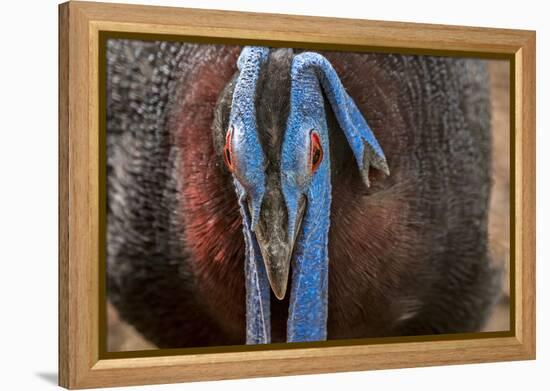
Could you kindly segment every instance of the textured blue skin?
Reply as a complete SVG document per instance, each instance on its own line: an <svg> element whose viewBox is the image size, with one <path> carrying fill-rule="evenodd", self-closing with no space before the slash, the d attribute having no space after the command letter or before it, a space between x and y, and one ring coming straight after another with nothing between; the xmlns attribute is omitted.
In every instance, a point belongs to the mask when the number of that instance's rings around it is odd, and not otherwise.
<svg viewBox="0 0 550 391"><path fill-rule="evenodd" d="M260 47L245 47L238 60L238 66L240 73L234 89L230 117L230 125L233 129L232 146L237 158L234 163L236 167L235 172L239 175L238 180L251 199L252 208L251 213L251 229L256 226L259 216L261 203L265 190L264 157L257 133L254 100L257 81L262 63L267 59L269 49Z"/></svg>
<svg viewBox="0 0 550 391"><path fill-rule="evenodd" d="M293 270L289 312L287 324L287 342L296 342L325 340L327 336L328 263L328 235L330 224L331 185L328 131L322 89L327 97L338 122L350 145L360 169L365 168L364 153L365 143L369 144L377 155L385 161L384 154L373 133L353 101L346 92L331 64L322 56L316 53L305 52L294 57L291 69L291 86L290 111L281 151L281 183L288 214L289 228L289 238L294 235L300 199L305 196L307 204L299 235L296 241L292 266ZM270 343L270 289L265 268L253 230L259 215L262 197L265 191L264 156L258 140L254 103L256 84L261 64L267 59L268 48L245 47L238 61L240 72L233 97L230 123L234 128L233 148L238 159L235 180L243 221L246 250L247 344ZM315 173L311 175L309 150L312 130L319 134L324 154L323 160ZM247 212L247 193L252 197L252 217Z"/></svg>
<svg viewBox="0 0 550 391"><path fill-rule="evenodd" d="M245 211L247 207L246 193L239 183L235 181L241 209L243 216L243 231L245 239L245 273L246 295L246 340L247 344L265 344L271 342L270 305L270 286L266 271L257 241L251 227L250 219Z"/></svg>
<svg viewBox="0 0 550 391"><path fill-rule="evenodd" d="M245 47L238 60L238 66L240 73L236 83L233 95L230 117L230 125L233 129L232 145L235 168L234 181L243 220L243 231L246 249L245 258L246 312L247 335L246 340L248 344L270 343L271 339L270 314L270 287L267 274L253 229L258 220L262 200L265 190L264 155L258 137L254 101L256 86L261 65L267 58L270 49L259 47ZM248 196L251 201L250 210L247 200Z"/></svg>
<svg viewBox="0 0 550 391"><path fill-rule="evenodd" d="M385 160L384 154L372 131L351 97L347 94L336 72L328 60L318 53L304 52L294 57L292 69L292 89L302 90L308 88L309 93L315 93L312 78L317 77L329 101L340 126L344 133L357 161L359 168L364 169L364 146L367 142L381 158ZM306 99L303 92L294 105L299 104L306 105L314 97L307 95ZM314 99L322 99L318 93Z"/></svg>
<svg viewBox="0 0 550 391"><path fill-rule="evenodd" d="M338 122L348 141L360 168L364 169L364 146L367 142L379 156L385 160L383 152L367 123L351 98L346 92L337 74L327 59L317 53L305 52L294 57L291 70L291 90L290 111L282 149L281 169L283 193L285 197L290 222L296 222L298 199L305 194L307 198L307 208L293 261L293 271L289 315L287 326L287 342L326 340L327 333L328 263L328 234L330 223L331 186L330 177L330 161L328 139L328 131L321 87L325 93ZM310 134L314 130L320 135L324 156L323 162L313 175L309 175L309 154ZM291 225L290 232L294 231L295 227Z"/></svg>

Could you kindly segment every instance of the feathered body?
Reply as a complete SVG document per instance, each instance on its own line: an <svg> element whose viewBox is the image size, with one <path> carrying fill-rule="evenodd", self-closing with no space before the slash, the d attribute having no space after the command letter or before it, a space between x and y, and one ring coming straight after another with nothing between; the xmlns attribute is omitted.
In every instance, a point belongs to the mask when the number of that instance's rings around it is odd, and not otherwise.
<svg viewBox="0 0 550 391"><path fill-rule="evenodd" d="M328 339L448 333L477 331L482 326L498 290L499 273L490 267L487 245L487 215L490 186L490 122L487 72L482 61L440 57L332 52L324 52L383 147L392 176L372 171L369 189L364 185L352 153L328 107L332 188L329 243ZM245 340L244 243L241 217L231 177L224 166L221 153L232 88L240 47L232 46L110 40L107 48L108 254L108 296L123 318L159 347L179 347L242 344ZM262 72L255 102L258 112L258 132L267 157L278 148L289 108L289 59L272 55ZM272 341L285 341L288 297L281 301L271 298Z"/></svg>

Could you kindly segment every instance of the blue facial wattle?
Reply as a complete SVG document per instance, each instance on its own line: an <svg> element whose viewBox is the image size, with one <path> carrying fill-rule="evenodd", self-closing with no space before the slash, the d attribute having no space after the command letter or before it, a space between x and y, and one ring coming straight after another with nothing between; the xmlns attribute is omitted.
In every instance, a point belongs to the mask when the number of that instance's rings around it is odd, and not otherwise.
<svg viewBox="0 0 550 391"><path fill-rule="evenodd" d="M261 203L265 189L264 158L256 127L256 114L254 102L256 87L261 65L266 61L269 51L266 47L245 47L238 60L238 66L240 73L234 89L229 123L232 130L232 138L233 148L240 158L235 162L238 166L239 184L247 194L251 201L250 217L252 228L256 225L260 211Z"/></svg>
<svg viewBox="0 0 550 391"><path fill-rule="evenodd" d="M327 98L331 108L352 150L365 182L368 186L368 170L370 165L389 173L384 154L373 133L352 99L346 92L337 74L327 59L316 53L305 52L294 56L291 67L290 109L281 149L280 172L281 186L287 210L288 220L288 235L293 238L297 234L293 253L289 314L287 324L287 342L326 340L327 335L328 279L328 239L331 197L329 139L323 93ZM239 57L238 64L240 72L235 86L229 123L233 128L233 147L239 154L239 176L234 179L243 218L243 229L246 247L245 273L246 277L246 306L247 344L267 343L271 342L270 317L270 288L264 263L254 232L254 226L258 219L265 187L264 157L256 128L255 95L261 65L268 59L269 49L260 47L245 47ZM310 164L310 142L312 131L317 133L325 156L317 169L312 172ZM306 204L300 227L298 226L300 206Z"/></svg>
<svg viewBox="0 0 550 391"><path fill-rule="evenodd" d="M270 288L267 274L253 229L258 220L265 187L264 158L256 127L256 115L254 101L256 86L261 66L266 60L269 52L269 48L257 47L245 47L242 51L237 64L240 72L234 88L229 125L232 129L232 137L233 149L238 157L235 162L239 176L234 178L235 186L243 219L243 231L245 242L246 325L247 323L246 338L248 344L270 343L271 339L270 310Z"/></svg>

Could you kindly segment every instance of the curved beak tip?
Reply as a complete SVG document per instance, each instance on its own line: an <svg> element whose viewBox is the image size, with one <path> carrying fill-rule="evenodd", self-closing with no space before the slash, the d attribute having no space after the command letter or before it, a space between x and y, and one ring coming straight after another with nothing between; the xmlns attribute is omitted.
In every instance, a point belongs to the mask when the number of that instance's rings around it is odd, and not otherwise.
<svg viewBox="0 0 550 391"><path fill-rule="evenodd" d="M274 294L278 300L283 300L286 294L286 284L287 286L286 282L284 285L274 286L272 283L271 286L272 290Z"/></svg>
<svg viewBox="0 0 550 391"><path fill-rule="evenodd" d="M268 270L268 277L269 283L274 294L278 300L283 300L286 294L288 282L288 278L289 272L288 268L284 268L287 270Z"/></svg>
<svg viewBox="0 0 550 391"><path fill-rule="evenodd" d="M284 299L287 290L290 268L292 249L291 251L292 245L289 245L276 240L275 241L271 240L271 243L267 241L261 235L258 241L269 283L275 296L280 300Z"/></svg>

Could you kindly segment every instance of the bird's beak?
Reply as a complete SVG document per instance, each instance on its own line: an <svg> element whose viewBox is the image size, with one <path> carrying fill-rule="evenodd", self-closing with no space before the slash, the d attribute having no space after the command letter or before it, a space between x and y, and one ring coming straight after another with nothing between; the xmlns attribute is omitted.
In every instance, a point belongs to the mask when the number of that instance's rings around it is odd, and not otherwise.
<svg viewBox="0 0 550 391"><path fill-rule="evenodd" d="M287 290L289 273L295 242L300 230L301 222L303 218L305 209L305 199L299 205L298 213L296 218L294 234L290 237L288 230L287 218L286 214L279 203L275 201L274 204L264 204L260 213L259 221L254 230L255 234L261 253L271 288L278 299L282 300L285 296Z"/></svg>

